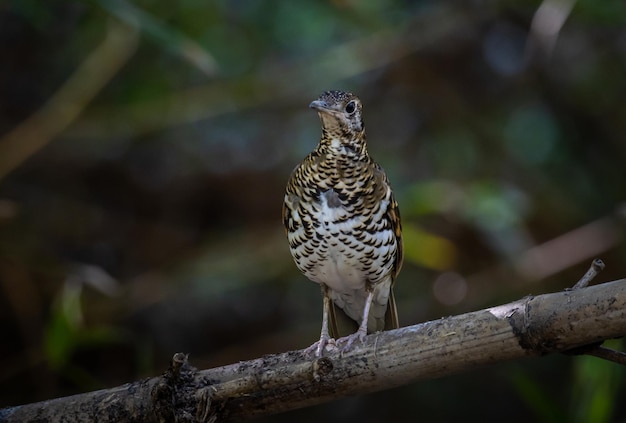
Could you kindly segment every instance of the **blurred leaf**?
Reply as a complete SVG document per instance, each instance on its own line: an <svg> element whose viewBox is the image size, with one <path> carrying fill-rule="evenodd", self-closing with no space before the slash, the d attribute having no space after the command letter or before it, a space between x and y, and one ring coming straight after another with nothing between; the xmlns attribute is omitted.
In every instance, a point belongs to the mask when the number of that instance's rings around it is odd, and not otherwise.
<svg viewBox="0 0 626 423"><path fill-rule="evenodd" d="M51 367L57 369L61 368L66 363L71 351L74 349L76 343L75 328L69 323L67 318L60 309L55 311L48 324L45 337L45 354Z"/></svg>
<svg viewBox="0 0 626 423"><path fill-rule="evenodd" d="M538 383L533 379L523 369L518 369L510 374L510 379L514 387L522 399L533 411L538 421L549 422L564 422L568 421L567 417L558 405L558 403L549 393L544 391L543 384Z"/></svg>
<svg viewBox="0 0 626 423"><path fill-rule="evenodd" d="M65 364L77 342L77 334L83 321L80 299L82 289L82 285L78 283L65 283L53 306L51 319L46 333L45 346L46 355L53 368L60 368Z"/></svg>
<svg viewBox="0 0 626 423"><path fill-rule="evenodd" d="M463 208L467 200L466 195L458 184L445 180L435 180L431 181L413 184L405 196L402 206L403 216L415 216L439 213L444 213L455 212Z"/></svg>
<svg viewBox="0 0 626 423"><path fill-rule="evenodd" d="M622 0L605 0L600 2L592 0L578 0L576 6L576 10L579 15L584 17L591 21L593 21L608 25L623 25L626 21L626 3Z"/></svg>
<svg viewBox="0 0 626 423"><path fill-rule="evenodd" d="M51 8L41 7L41 3L36 0L10 0L10 4L9 8L20 14L22 16L33 26L40 30L44 29L46 25L53 21L54 21L54 15Z"/></svg>
<svg viewBox="0 0 626 423"><path fill-rule="evenodd" d="M577 356L574 362L571 409L572 421L577 422L589 422L600 423L613 421L615 406L620 403L622 399L618 389L619 385L624 383L624 371L623 367L609 361L590 356ZM623 339L604 342L606 347L621 350L623 346Z"/></svg>
<svg viewBox="0 0 626 423"><path fill-rule="evenodd" d="M495 251L506 256L511 257L531 247L533 242L526 229L524 219L529 208L528 200L525 193L513 185L497 183L492 180L484 181L480 180L470 184L466 191L468 201L465 208L461 211L465 219L483 234L484 239L491 247Z"/></svg>
<svg viewBox="0 0 626 423"><path fill-rule="evenodd" d="M169 50L181 56L194 65L208 76L213 76L217 73L218 67L216 62L212 55L196 42L179 31L175 28L161 21L155 17L131 3L124 0L95 0L99 5L111 14L124 21L132 26L137 26L161 45L165 47Z"/></svg>
<svg viewBox="0 0 626 423"><path fill-rule="evenodd" d="M443 270L452 268L456 259L456 248L449 240L427 232L415 225L408 223L403 226L403 237L404 243L405 259L417 265L439 270Z"/></svg>
<svg viewBox="0 0 626 423"><path fill-rule="evenodd" d="M505 135L505 142L508 149L513 155L524 162L531 164L539 164L548 161L551 157L560 138L559 127L552 114L548 108L542 105L533 105L520 107L512 113L504 129Z"/></svg>
<svg viewBox="0 0 626 423"><path fill-rule="evenodd" d="M468 198L467 208L464 211L469 221L486 230L501 230L518 224L523 221L523 217L527 211L528 207L526 196L519 190L512 186L505 186L490 181L478 181L471 184L467 190Z"/></svg>
<svg viewBox="0 0 626 423"><path fill-rule="evenodd" d="M58 369L65 368L75 349L80 346L104 344L120 338L117 330L107 327L86 327L84 323L81 300L82 292L82 282L78 282L76 278L70 277L63 287L52 308L52 314L45 335L45 354L52 368Z"/></svg>

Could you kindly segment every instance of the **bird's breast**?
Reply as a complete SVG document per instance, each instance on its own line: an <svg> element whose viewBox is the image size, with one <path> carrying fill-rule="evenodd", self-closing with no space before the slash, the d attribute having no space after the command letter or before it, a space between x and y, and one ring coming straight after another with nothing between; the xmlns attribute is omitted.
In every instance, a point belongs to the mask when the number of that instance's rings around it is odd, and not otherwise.
<svg viewBox="0 0 626 423"><path fill-rule="evenodd" d="M393 256L396 252L395 236L392 230L386 226L383 216L389 201L383 200L372 208L364 209L359 201L352 201L338 189L328 189L320 192L319 197L309 202L301 202L300 218L304 220L303 227L308 227L312 232L311 236L298 237L298 242L291 243L297 265L309 279L329 286L332 290L345 293L364 289L366 283L376 283L384 278L391 270Z"/></svg>

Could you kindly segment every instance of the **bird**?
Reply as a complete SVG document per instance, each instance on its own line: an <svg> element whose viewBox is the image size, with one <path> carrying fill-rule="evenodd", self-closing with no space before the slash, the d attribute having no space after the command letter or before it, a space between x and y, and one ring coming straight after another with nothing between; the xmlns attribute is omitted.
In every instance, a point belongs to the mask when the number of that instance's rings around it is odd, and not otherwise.
<svg viewBox="0 0 626 423"><path fill-rule="evenodd" d="M322 328L319 340L308 348L318 356L322 356L327 346L331 348L343 343L342 351L348 350L355 341L363 342L367 334L399 327L393 285L402 265L403 251L401 220L398 205L384 169L370 157L367 148L365 129L362 116L363 108L361 100L355 94L338 90L324 92L308 106L319 115L322 128L321 138L317 146L292 172L287 182L282 211L282 218L287 235L290 251L297 267L308 279L320 285L323 298ZM336 306L358 325L356 332L338 340Z"/></svg>

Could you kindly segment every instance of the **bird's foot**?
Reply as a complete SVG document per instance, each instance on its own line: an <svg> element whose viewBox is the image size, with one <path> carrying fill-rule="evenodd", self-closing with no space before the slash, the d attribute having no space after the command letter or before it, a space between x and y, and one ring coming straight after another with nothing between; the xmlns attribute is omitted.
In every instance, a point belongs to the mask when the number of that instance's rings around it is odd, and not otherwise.
<svg viewBox="0 0 626 423"><path fill-rule="evenodd" d="M324 351L329 351L329 352L333 351L337 349L335 339L330 337L321 337L319 341L317 341L308 347L304 351L306 355L308 355L314 352L316 357L322 357Z"/></svg>
<svg viewBox="0 0 626 423"><path fill-rule="evenodd" d="M358 330L358 331L352 334L337 340L337 344L342 354L343 353L348 351L352 348L353 344L358 343L362 344L364 341L366 335L365 331Z"/></svg>

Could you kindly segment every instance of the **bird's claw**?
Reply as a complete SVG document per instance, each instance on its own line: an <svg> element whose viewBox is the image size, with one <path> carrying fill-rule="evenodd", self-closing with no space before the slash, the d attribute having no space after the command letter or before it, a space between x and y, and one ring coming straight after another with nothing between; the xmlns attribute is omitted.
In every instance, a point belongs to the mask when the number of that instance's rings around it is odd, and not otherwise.
<svg viewBox="0 0 626 423"><path fill-rule="evenodd" d="M322 338L311 345L304 350L305 354L309 355L314 352L316 357L322 357L324 352L327 351L331 352L337 349L336 343L334 338L327 337L329 338Z"/></svg>
<svg viewBox="0 0 626 423"><path fill-rule="evenodd" d="M337 344L342 354L348 351L352 348L353 344L357 343L361 344L364 342L366 334L366 333L359 331L339 339L337 340Z"/></svg>

